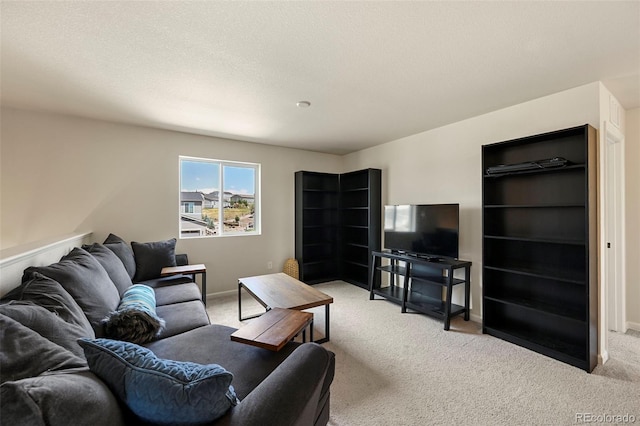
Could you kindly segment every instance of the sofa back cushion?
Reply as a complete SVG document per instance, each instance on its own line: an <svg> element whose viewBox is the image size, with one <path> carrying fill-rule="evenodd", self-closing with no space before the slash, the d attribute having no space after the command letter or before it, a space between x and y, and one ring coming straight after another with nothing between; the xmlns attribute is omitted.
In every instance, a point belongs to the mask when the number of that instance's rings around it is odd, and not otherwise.
<svg viewBox="0 0 640 426"><path fill-rule="evenodd" d="M84 245L81 247L91 254L103 267L118 290L120 297L132 284L132 280L122 261L113 251L102 244L96 243L90 245Z"/></svg>
<svg viewBox="0 0 640 426"><path fill-rule="evenodd" d="M30 279L24 282L19 286L8 293L3 299L5 302L9 300L24 302L29 302L42 307L53 313L65 322L75 325L81 329L82 337L86 337L91 338L95 337L94 330L82 309L68 292L56 281L37 272L33 272Z"/></svg>
<svg viewBox="0 0 640 426"><path fill-rule="evenodd" d="M0 313L0 373L2 382L17 380L38 375L42 373L66 369L81 368L87 368L85 359L78 357L68 350L56 344L15 320Z"/></svg>
<svg viewBox="0 0 640 426"><path fill-rule="evenodd" d="M113 426L119 426L124 424L123 413L115 397L104 383L91 372L72 372L64 371L59 373L39 376L3 383L0 387L0 417L5 425L65 426L72 425Z"/></svg>
<svg viewBox="0 0 640 426"><path fill-rule="evenodd" d="M98 336L103 332L101 322L109 313L117 308L120 298L118 291L105 270L91 254L80 248L74 248L69 254L65 256L58 262L47 266L27 268L24 273L23 281L30 279L35 271L60 283L65 290L70 294L82 309Z"/></svg>
<svg viewBox="0 0 640 426"><path fill-rule="evenodd" d="M122 262L126 269L130 278L133 279L136 271L136 265L133 250L122 238L114 234L109 234L102 245L113 251Z"/></svg>
<svg viewBox="0 0 640 426"><path fill-rule="evenodd" d="M11 301L4 304L0 304L0 313L16 321L34 331L46 339L70 351L80 358L84 358L84 353L81 347L77 344L77 339L88 337L87 333L79 326L65 321L54 313L44 308L29 301L24 302L16 301ZM93 335L93 329L90 334Z"/></svg>

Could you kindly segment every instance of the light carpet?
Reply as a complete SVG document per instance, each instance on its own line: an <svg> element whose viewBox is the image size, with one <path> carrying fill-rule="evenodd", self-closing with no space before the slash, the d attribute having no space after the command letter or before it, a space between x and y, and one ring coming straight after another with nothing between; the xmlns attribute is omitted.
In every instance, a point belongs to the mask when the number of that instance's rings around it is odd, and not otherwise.
<svg viewBox="0 0 640 426"><path fill-rule="evenodd" d="M336 374L331 389L331 415L329 424L333 426L385 425L572 425L600 419L610 423L624 423L625 415L640 425L640 333L634 332L623 334L610 333L610 361L596 368L592 374L499 339L482 334L480 324L464 321L461 317L453 318L450 331L444 331L442 321L417 313L400 313L400 306L381 299L370 301L368 291L340 281L335 281L314 286L334 298L330 313L330 341L322 345L336 354ZM210 299L208 311L212 322L239 328L237 294ZM243 316L264 310L248 296L243 295ZM324 323L324 307L311 310L315 313L316 337L322 334Z"/></svg>

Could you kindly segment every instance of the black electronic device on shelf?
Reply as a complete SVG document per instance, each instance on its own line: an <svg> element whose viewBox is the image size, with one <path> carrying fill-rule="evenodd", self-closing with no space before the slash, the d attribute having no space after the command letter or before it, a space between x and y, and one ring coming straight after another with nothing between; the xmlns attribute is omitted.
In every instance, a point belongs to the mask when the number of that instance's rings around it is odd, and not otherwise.
<svg viewBox="0 0 640 426"><path fill-rule="evenodd" d="M552 158L523 162L512 164L504 164L488 167L486 170L487 175L496 176L512 173L514 173L535 170L564 167L568 164L568 160L562 157L554 157Z"/></svg>
<svg viewBox="0 0 640 426"><path fill-rule="evenodd" d="M459 204L421 204L419 205L385 205L384 228L384 245L387 249L413 256L433 260L437 260L442 257L453 258L458 258L459 248Z"/></svg>

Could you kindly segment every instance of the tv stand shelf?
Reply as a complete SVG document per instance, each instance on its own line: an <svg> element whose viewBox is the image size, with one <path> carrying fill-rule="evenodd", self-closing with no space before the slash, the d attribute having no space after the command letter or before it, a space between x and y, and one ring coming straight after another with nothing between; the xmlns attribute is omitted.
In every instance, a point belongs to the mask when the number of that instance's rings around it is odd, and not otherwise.
<svg viewBox="0 0 640 426"><path fill-rule="evenodd" d="M451 318L464 313L464 320L469 321L470 277L471 262L467 261L443 258L431 259L389 251L372 251L372 268L369 282L370 300L374 300L376 295L401 305L401 312L405 313L409 309L444 320L444 330L449 330ZM464 283L465 293L465 305L461 306L451 303L453 286ZM382 280L375 275L384 273L390 274L388 286L382 286ZM454 270L464 269L464 279L454 278ZM396 279L399 275L403 277L403 286L396 285ZM382 265L382 259L388 259L389 264ZM442 297L443 288L446 289L446 297ZM404 265L399 264L404 261Z"/></svg>

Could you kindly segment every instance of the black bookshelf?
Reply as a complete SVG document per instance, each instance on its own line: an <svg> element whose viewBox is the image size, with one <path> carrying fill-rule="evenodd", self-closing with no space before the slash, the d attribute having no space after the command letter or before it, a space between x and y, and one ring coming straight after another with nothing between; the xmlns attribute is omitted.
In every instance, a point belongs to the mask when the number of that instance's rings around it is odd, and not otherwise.
<svg viewBox="0 0 640 426"><path fill-rule="evenodd" d="M295 251L299 266L301 281L312 284L340 279L368 289L368 278L371 265L371 251L380 249L381 241L381 171L377 169L366 169L342 174L301 171L295 173L296 191L296 232Z"/></svg>
<svg viewBox="0 0 640 426"><path fill-rule="evenodd" d="M295 237L295 256L298 261L300 279L309 284L333 280L339 277L336 253L338 249L338 210L339 176L334 174L310 172L296 172L295 177L295 224L296 228Z"/></svg>
<svg viewBox="0 0 640 426"><path fill-rule="evenodd" d="M366 169L340 175L339 215L341 219L339 261L341 278L346 281L364 288L368 288L368 279L371 268L372 251L381 249L381 169Z"/></svg>
<svg viewBox="0 0 640 426"><path fill-rule="evenodd" d="M487 333L591 372L597 363L596 182L596 130L587 125L578 127L482 146L483 185L483 331ZM506 164L518 164L558 157L568 160L563 166L494 174L486 173L489 168Z"/></svg>

